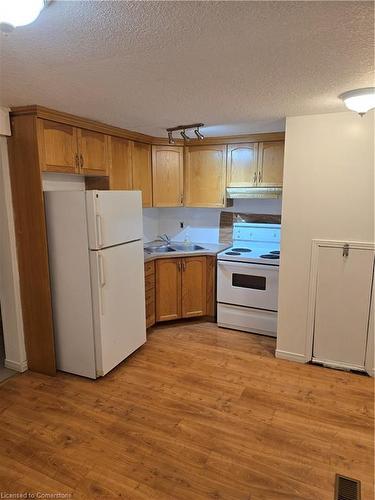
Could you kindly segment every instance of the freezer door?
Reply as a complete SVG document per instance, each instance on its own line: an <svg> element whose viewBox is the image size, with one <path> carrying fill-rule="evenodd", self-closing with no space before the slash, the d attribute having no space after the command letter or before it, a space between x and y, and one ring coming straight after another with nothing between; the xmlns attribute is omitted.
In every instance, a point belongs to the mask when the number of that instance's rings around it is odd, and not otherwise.
<svg viewBox="0 0 375 500"><path fill-rule="evenodd" d="M143 229L142 224L142 204L140 191L86 191L86 208L88 225L89 243L90 250L96 250L136 240L142 238Z"/></svg>
<svg viewBox="0 0 375 500"><path fill-rule="evenodd" d="M94 313L94 323L97 370L97 376L101 376L107 373L143 344L146 343L145 304L143 243L139 240L134 242L113 247L98 251L90 251Z"/></svg>

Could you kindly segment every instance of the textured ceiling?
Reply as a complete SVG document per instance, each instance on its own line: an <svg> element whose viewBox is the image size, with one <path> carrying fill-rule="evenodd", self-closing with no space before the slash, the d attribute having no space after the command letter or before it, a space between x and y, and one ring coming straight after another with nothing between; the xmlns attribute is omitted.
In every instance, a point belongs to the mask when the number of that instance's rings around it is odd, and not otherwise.
<svg viewBox="0 0 375 500"><path fill-rule="evenodd" d="M164 128L200 120L208 125L206 133L210 135L283 130L285 116L340 111L344 109L337 95L349 89L373 85L373 47L374 31L372 2L283 2L274 2L106 1L58 1L54 0L32 25L18 28L10 34L1 36L1 105L39 104L137 131L160 136L165 135Z"/></svg>

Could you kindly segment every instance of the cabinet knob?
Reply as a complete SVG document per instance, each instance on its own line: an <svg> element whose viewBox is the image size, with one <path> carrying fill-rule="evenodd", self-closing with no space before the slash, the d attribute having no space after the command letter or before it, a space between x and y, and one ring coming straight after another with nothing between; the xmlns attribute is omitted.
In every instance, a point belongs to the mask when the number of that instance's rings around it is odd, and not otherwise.
<svg viewBox="0 0 375 500"><path fill-rule="evenodd" d="M82 154L80 154L80 167L83 168L84 163L84 159Z"/></svg>

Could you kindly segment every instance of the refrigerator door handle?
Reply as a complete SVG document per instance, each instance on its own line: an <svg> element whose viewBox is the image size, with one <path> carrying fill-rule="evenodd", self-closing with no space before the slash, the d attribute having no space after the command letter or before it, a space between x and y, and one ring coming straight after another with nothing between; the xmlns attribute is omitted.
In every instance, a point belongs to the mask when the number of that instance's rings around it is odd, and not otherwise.
<svg viewBox="0 0 375 500"><path fill-rule="evenodd" d="M101 216L100 214L96 214L96 219L97 237L97 242L99 247L101 247L103 246L102 227L102 223Z"/></svg>
<svg viewBox="0 0 375 500"><path fill-rule="evenodd" d="M103 255L100 253L98 254L99 258L99 267L100 281L100 285L102 289L104 287L106 283L105 278L104 266L104 262Z"/></svg>
<svg viewBox="0 0 375 500"><path fill-rule="evenodd" d="M100 285L100 309L101 315L104 315L104 307L103 290L104 285L105 287L106 282L105 278L104 259L102 254L98 252L99 277Z"/></svg>

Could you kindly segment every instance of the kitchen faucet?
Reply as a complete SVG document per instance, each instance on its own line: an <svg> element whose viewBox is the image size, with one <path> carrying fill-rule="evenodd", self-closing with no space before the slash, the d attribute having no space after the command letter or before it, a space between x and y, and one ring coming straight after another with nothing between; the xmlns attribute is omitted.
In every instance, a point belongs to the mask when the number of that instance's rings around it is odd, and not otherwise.
<svg viewBox="0 0 375 500"><path fill-rule="evenodd" d="M163 233L165 234L159 235L158 234L158 238L163 241L167 243L168 244L169 244L171 240L170 239L167 234Z"/></svg>

